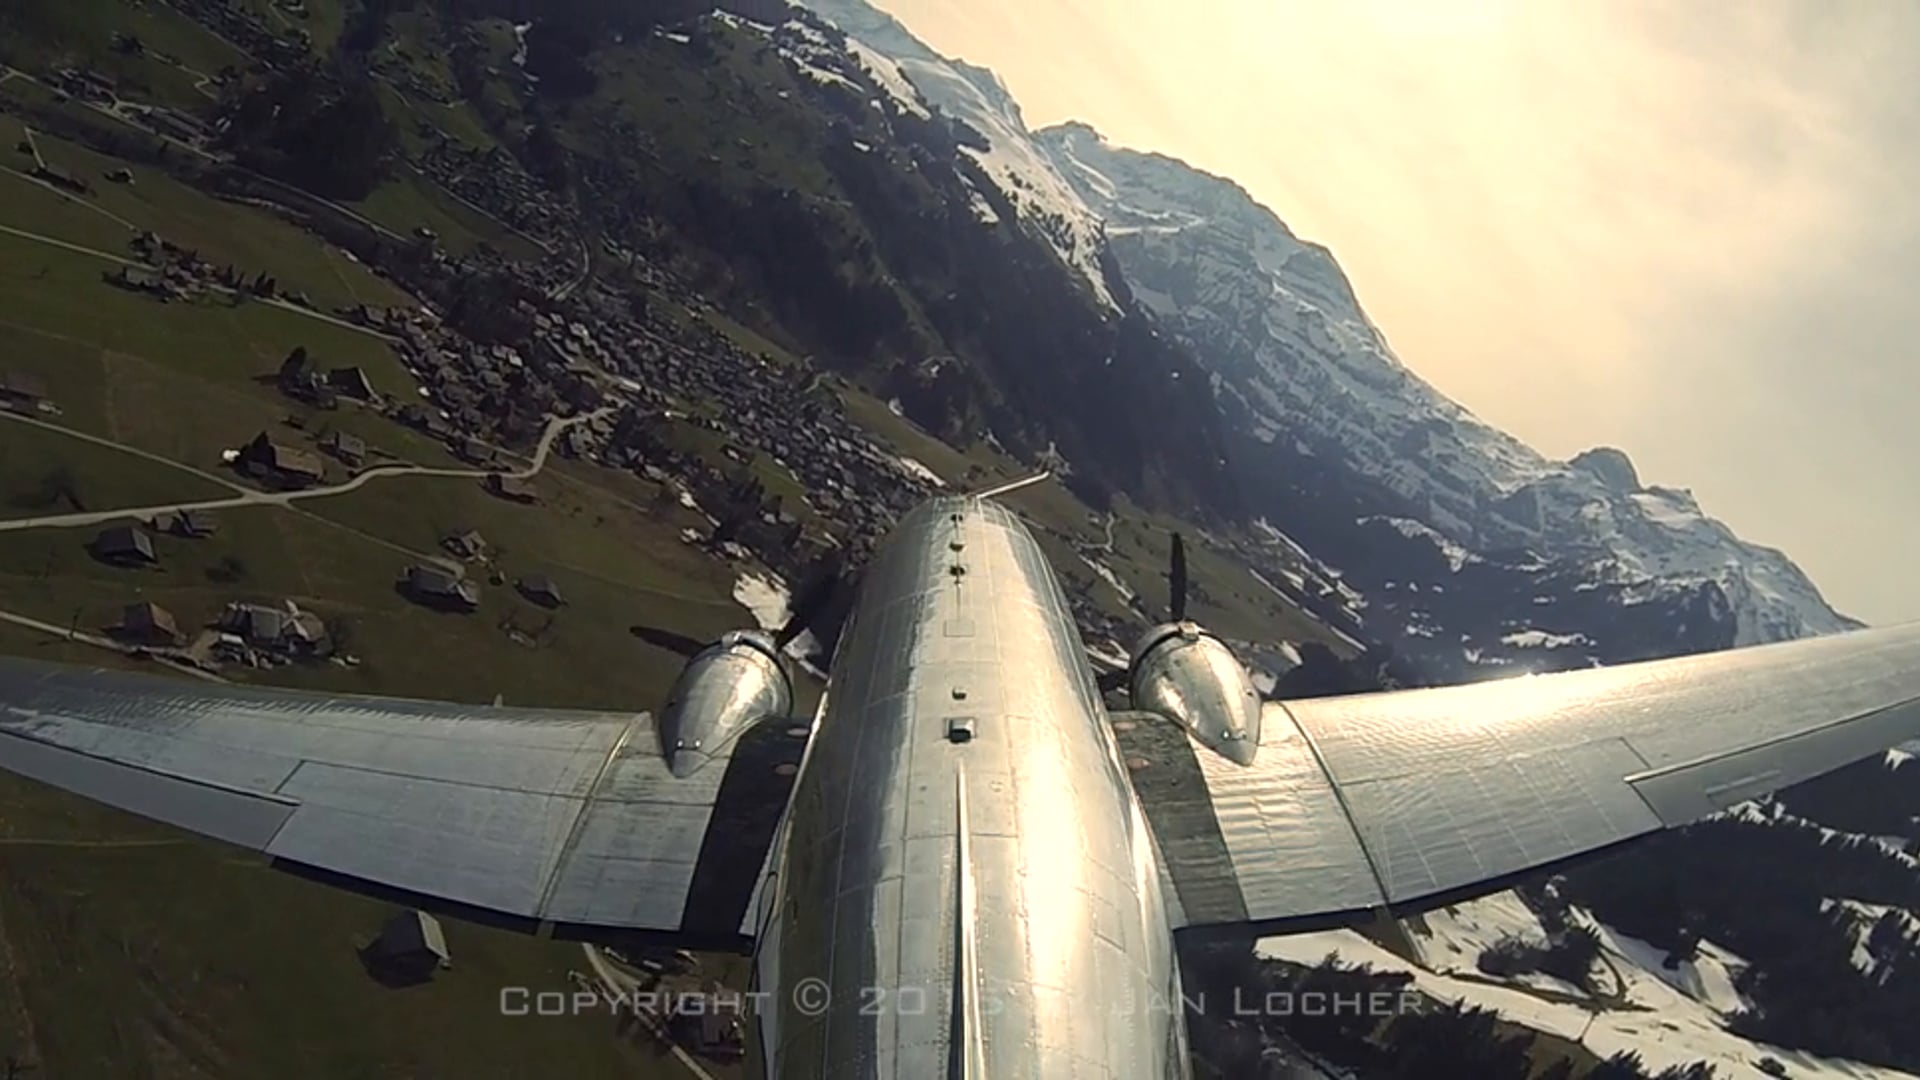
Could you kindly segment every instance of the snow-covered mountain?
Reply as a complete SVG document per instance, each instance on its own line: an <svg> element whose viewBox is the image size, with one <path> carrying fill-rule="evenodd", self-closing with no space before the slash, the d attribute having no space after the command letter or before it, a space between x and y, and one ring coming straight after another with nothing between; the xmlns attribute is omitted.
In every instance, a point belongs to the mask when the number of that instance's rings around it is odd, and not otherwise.
<svg viewBox="0 0 1920 1080"><path fill-rule="evenodd" d="M911 35L897 20L860 0L807 0L803 5L845 31L858 58L897 94L916 90L920 100L933 105L983 136L987 148L965 147L1018 210L1022 220L1043 234L1065 262L1082 277L1091 293L1107 308L1119 307L1100 261L1104 243L1099 220L1033 139L1018 106L999 77L988 69L941 56Z"/></svg>
<svg viewBox="0 0 1920 1080"><path fill-rule="evenodd" d="M1131 290L1214 371L1223 404L1260 439L1284 452L1329 458L1388 493L1406 509L1374 516L1446 553L1452 574L1489 557L1531 574L1561 577L1569 588L1601 589L1623 605L1719 594L1732 645L1834 632L1857 624L1830 609L1809 579L1781 552L1742 541L1683 490L1644 485L1624 452L1603 447L1557 463L1481 421L1405 367L1367 316L1328 249L1301 239L1241 187L1168 157L1117 147L1085 124L1070 123L1036 133L1040 146L1101 220ZM1525 649L1580 627L1543 625L1509 627ZM1377 628L1389 641L1408 632L1390 625Z"/></svg>
<svg viewBox="0 0 1920 1080"><path fill-rule="evenodd" d="M1431 658L1443 631L1450 657L1482 663L1519 662L1581 637L1581 646L1553 658L1554 666L1628 659L1660 652L1780 640L1857 626L1830 608L1806 576L1781 552L1742 541L1680 489L1643 485L1625 453L1603 447L1558 463L1476 418L1400 363L1327 248L1301 239L1238 185L1165 156L1123 149L1079 122L1031 133L1002 81L989 70L938 54L865 0L809 0L806 6L846 32L853 57L906 109L935 108L979 132L989 149L969 149L1030 226L1045 236L1103 304L1117 306L1128 291L1212 370L1222 405L1232 421L1272 449L1275 469L1305 457L1370 493L1346 527L1364 533L1397 532L1404 547L1431 543L1450 569L1422 580L1394 567L1425 561L1403 550L1381 550L1376 566L1348 565L1349 536L1321 534L1319 548L1343 551L1335 561L1375 604L1365 629L1373 637ZM1650 626L1684 624L1684 632L1647 641ZM1119 288L1106 277L1109 252L1126 280ZM1511 593L1515 604L1489 607L1486 597ZM1453 600L1435 602L1452 582Z"/></svg>

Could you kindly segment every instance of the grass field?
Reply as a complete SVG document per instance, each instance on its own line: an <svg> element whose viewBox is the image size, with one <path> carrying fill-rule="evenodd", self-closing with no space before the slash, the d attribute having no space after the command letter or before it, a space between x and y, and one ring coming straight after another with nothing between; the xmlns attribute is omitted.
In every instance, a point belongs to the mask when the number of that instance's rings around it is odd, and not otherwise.
<svg viewBox="0 0 1920 1080"><path fill-rule="evenodd" d="M437 551L441 539L458 530L475 529L486 539L506 584L482 586L482 610L469 616L437 616L434 629L439 670L409 644L406 626L396 626L392 649L369 661L383 679L404 667L406 685L436 686L483 701L501 692L514 701L638 708L657 708L686 658L632 638L627 628L644 624L707 640L751 621L731 596L733 576L677 539L685 520L677 511L658 518L594 484L556 478L542 477L543 506L523 506L490 497L474 482L420 477L378 482L349 495L312 504L315 514L415 551ZM569 604L555 614L521 601L510 584L528 574L545 574L556 581ZM542 643L533 649L511 643L498 626L507 617ZM489 682L468 686L481 670Z"/></svg>
<svg viewBox="0 0 1920 1080"><path fill-rule="evenodd" d="M222 468L220 454L267 430L291 445L313 447L330 428L361 436L372 453L433 467L454 467L460 463L439 442L352 405L324 413L281 397L272 387L246 379L217 379L196 375L140 356L106 351L89 343L0 326L0 355L6 355L5 368L40 377L61 409L58 424L218 473ZM289 416L302 418L304 430L293 430L283 422Z"/></svg>
<svg viewBox="0 0 1920 1080"><path fill-rule="evenodd" d="M412 236L420 226L434 231L443 250L460 255L469 254L483 244L490 245L507 257L534 262L546 256L539 246L502 224L460 202L424 178L404 169L377 189L366 199L352 206L356 211L402 236Z"/></svg>
<svg viewBox="0 0 1920 1080"><path fill-rule="evenodd" d="M126 258L133 258L130 244L136 233L122 220L81 197L62 194L21 174L32 169L32 157L19 154L19 159L8 166L16 171L0 173L0 223Z"/></svg>
<svg viewBox="0 0 1920 1080"><path fill-rule="evenodd" d="M640 1038L619 1035L610 1015L502 1017L501 988L570 992L567 972L585 967L579 947L448 921L444 925L453 967L425 985L389 990L371 980L355 952L374 937L391 907L282 875L256 856L160 827L0 773L0 959L0 1050L38 1068L32 1075L117 1080L122 1077L569 1076L683 1077L685 1069Z"/></svg>
<svg viewBox="0 0 1920 1080"><path fill-rule="evenodd" d="M274 372L293 347L306 346L315 363L325 367L356 365L364 368L377 390L398 396L413 395L417 385L385 341L375 336L273 306L251 302L235 308L225 297L166 304L113 287L104 278L115 265L98 258L0 233L0 326L28 330L117 352L148 357L188 373L229 383Z"/></svg>
<svg viewBox="0 0 1920 1080"><path fill-rule="evenodd" d="M412 306L412 301L396 287L299 228L257 208L230 203L181 184L156 169L128 163L63 140L35 134L42 156L50 163L89 180L94 190L85 201L135 228L151 230L217 264L232 265L251 276L264 272L278 281L283 292L302 291L325 312L360 303L381 307ZM44 233L31 218L20 220L0 202L0 223ZM105 181L106 172L130 167L136 179L129 185ZM126 238L106 250L125 255Z"/></svg>
<svg viewBox="0 0 1920 1080"><path fill-rule="evenodd" d="M403 148L410 155L422 153L440 136L451 138L474 149L489 150L500 144L487 130L481 118L465 101L448 104L409 96L393 84L382 81L377 88L385 110L398 127Z"/></svg>
<svg viewBox="0 0 1920 1080"><path fill-rule="evenodd" d="M231 494L231 490L182 470L99 444L10 419L0 418L0 519L14 519L219 498Z"/></svg>
<svg viewBox="0 0 1920 1080"><path fill-rule="evenodd" d="M793 515L804 527L813 528L823 525L818 515L806 501L804 488L790 470L774 461L770 455L742 446L741 450L752 454L751 460L745 467L761 484L769 497L780 497L783 511ZM726 440L712 431L684 421L668 421L666 441L680 451L697 455L724 473L743 467L725 454Z"/></svg>
<svg viewBox="0 0 1920 1080"><path fill-rule="evenodd" d="M196 88L201 76L212 76L226 66L245 66L247 56L164 3L131 4L116 0L10 0L13 41L0 49L0 55L24 57L39 66L83 65L114 79L124 97L187 109L200 109L214 100ZM116 39L123 34L137 39L143 48L137 52L116 48Z"/></svg>

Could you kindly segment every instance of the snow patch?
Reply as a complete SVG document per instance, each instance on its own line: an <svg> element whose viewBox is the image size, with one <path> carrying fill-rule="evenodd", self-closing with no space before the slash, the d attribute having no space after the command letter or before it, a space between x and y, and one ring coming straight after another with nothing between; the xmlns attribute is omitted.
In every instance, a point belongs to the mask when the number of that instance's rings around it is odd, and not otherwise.
<svg viewBox="0 0 1920 1080"><path fill-rule="evenodd" d="M1382 521L1410 539L1424 538L1433 544L1446 558L1451 572L1458 573L1466 565L1483 561L1478 556L1423 522L1401 517L1376 516L1358 519L1358 523L1363 525Z"/></svg>
<svg viewBox="0 0 1920 1080"><path fill-rule="evenodd" d="M1633 962L1620 950L1633 948L1609 931L1602 935L1602 952L1623 975L1625 1007L1594 1010L1595 1002L1551 1000L1536 989L1429 970L1408 961L1355 932L1342 930L1261 939L1256 946L1258 956L1313 966L1331 954L1348 964L1366 964L1376 972L1408 974L1417 990L1440 1000L1484 1008L1535 1030L1578 1041L1602 1058L1624 1051L1638 1052L1651 1071L1708 1061L1724 1080L1767 1080L1755 1065L1763 1056L1778 1058L1799 1080L1915 1080L1912 1074L1851 1062L1820 1058L1743 1039L1723 1029L1720 1008L1735 1004L1719 984L1721 975L1701 976L1700 997L1678 990ZM1472 919L1483 924L1477 929L1453 929L1474 939L1506 924L1497 909L1481 909ZM1703 945L1702 955L1722 971L1739 966L1738 958Z"/></svg>
<svg viewBox="0 0 1920 1080"><path fill-rule="evenodd" d="M923 119L931 119L931 114L924 103L918 90L897 63L859 40L849 37L847 43L849 51L901 108L905 112Z"/></svg>
<svg viewBox="0 0 1920 1080"><path fill-rule="evenodd" d="M759 628L770 633L779 631L791 619L790 590L782 578L770 572L750 571L743 573L735 580L733 598L752 615ZM786 646L785 653L805 670L824 680L827 674L809 659L820 651L820 644L810 631L803 630Z"/></svg>
<svg viewBox="0 0 1920 1080"><path fill-rule="evenodd" d="M946 487L946 481L938 474L922 463L910 457L891 455L891 462L904 473L935 487L942 488Z"/></svg>
<svg viewBox="0 0 1920 1080"><path fill-rule="evenodd" d="M1581 633L1555 634L1535 629L1525 629L1505 635L1500 639L1502 643L1519 648L1544 648L1549 650L1578 645L1592 645L1591 640Z"/></svg>

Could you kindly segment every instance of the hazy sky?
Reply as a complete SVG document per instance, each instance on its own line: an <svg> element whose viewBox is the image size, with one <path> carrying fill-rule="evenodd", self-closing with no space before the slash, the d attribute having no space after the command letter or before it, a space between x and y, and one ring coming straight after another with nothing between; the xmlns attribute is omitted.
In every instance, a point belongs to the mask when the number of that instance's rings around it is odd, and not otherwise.
<svg viewBox="0 0 1920 1080"><path fill-rule="evenodd" d="M1034 127L1081 118L1121 145L1164 152L1239 181L1302 236L1330 246L1403 361L1478 414L1558 458L1601 443L1627 449L1645 481L1687 488L1745 538L1785 549L1842 611L1875 623L1920 619L1920 149L1920 4L1905 0L1091 0L876 0L937 50L998 70Z"/></svg>

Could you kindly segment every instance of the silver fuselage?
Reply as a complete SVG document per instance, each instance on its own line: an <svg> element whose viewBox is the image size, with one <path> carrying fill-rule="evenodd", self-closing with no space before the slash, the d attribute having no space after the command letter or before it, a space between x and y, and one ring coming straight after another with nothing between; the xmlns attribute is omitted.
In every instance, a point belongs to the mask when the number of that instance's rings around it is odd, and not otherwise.
<svg viewBox="0 0 1920 1080"><path fill-rule="evenodd" d="M756 1046L775 1077L1168 1078L1189 1075L1179 981L1156 855L1060 586L1036 541L1014 514L988 499L935 499L907 516L874 557L832 666L832 676L758 910Z"/></svg>

